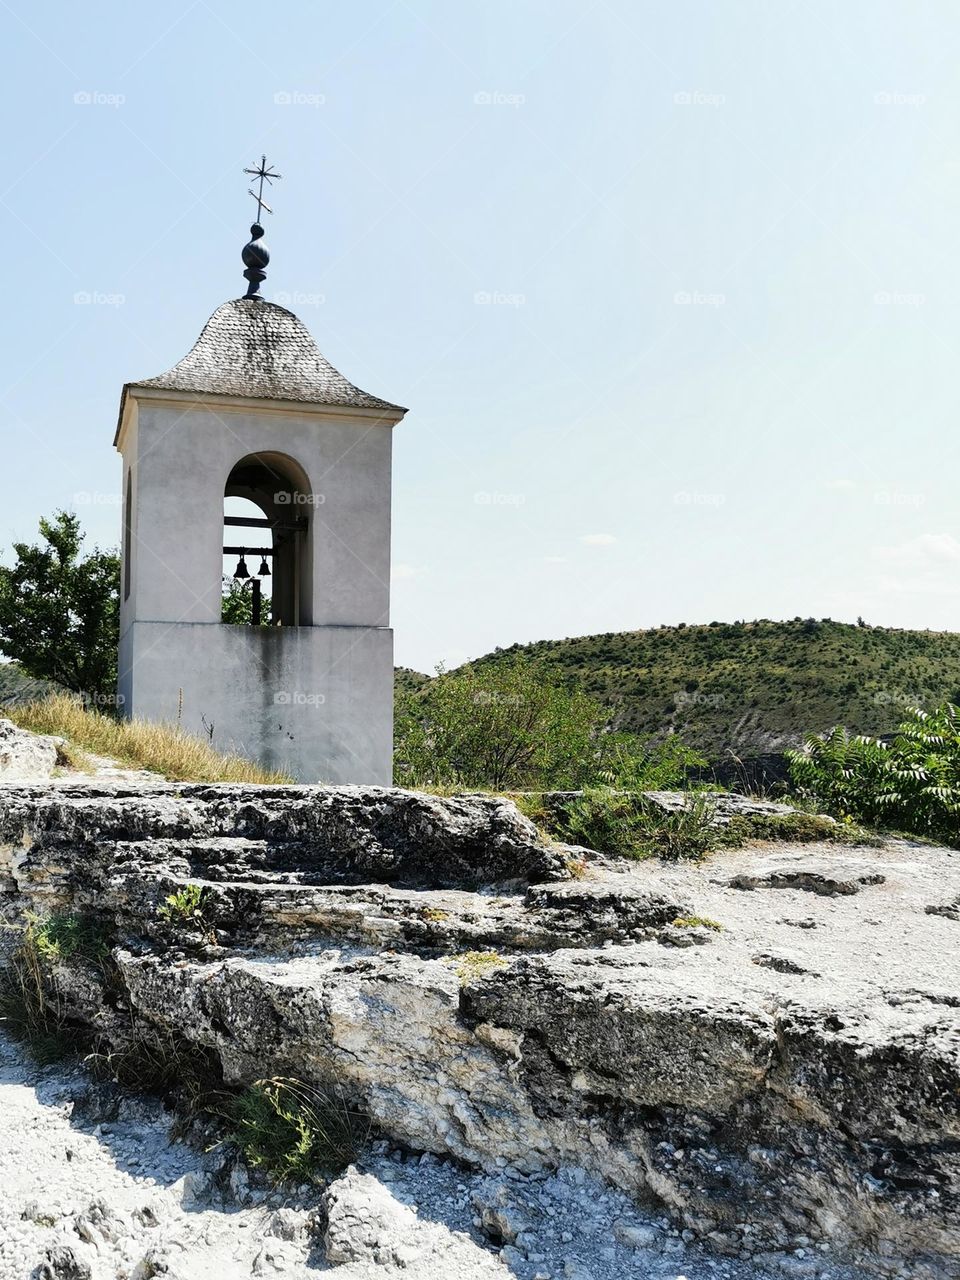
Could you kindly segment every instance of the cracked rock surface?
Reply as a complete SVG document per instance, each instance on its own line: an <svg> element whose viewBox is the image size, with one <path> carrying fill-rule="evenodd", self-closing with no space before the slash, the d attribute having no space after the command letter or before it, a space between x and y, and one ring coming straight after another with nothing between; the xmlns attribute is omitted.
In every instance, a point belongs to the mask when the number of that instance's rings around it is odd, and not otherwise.
<svg viewBox="0 0 960 1280"><path fill-rule="evenodd" d="M70 910L96 919L110 932L116 986L106 993L89 965L64 966L57 979L71 1016L121 1044L132 1016L214 1049L230 1082L288 1073L319 1084L334 1077L391 1142L481 1171L469 1177L561 1180L577 1168L590 1188L570 1214L587 1214L603 1180L648 1212L630 1239L640 1241L653 1216L718 1267L777 1267L789 1274L831 1276L842 1262L872 1275L960 1276L960 1026L956 913L933 908L960 899L960 853L899 839L874 847L767 845L716 854L699 865L590 859L577 879L567 849L548 843L506 800L473 796L444 799L388 789L54 783L0 789L0 882L4 915L15 924L27 911ZM422 1259L378 1252L388 1219L410 1223L364 1169L327 1204L337 1265L358 1277L425 1262L436 1250L425 1236ZM506 1205L469 1206L496 1264L523 1279L623 1274L624 1258L599 1252L558 1258L514 1228ZM178 925L157 915L164 898L189 883L204 889L202 918ZM697 1275L687 1265L654 1270L649 1249L642 1256L651 1276Z"/></svg>

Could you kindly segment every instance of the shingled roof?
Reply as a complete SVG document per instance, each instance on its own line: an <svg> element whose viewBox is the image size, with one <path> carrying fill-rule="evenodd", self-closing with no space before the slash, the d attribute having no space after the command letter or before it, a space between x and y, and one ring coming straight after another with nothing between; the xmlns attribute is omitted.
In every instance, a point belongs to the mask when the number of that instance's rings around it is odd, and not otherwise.
<svg viewBox="0 0 960 1280"><path fill-rule="evenodd" d="M291 311L262 300L242 298L223 303L211 316L191 351L165 374L128 384L124 389L124 398L128 389L151 388L219 395L274 399L406 413L403 408L362 391L346 379L323 356L305 325Z"/></svg>

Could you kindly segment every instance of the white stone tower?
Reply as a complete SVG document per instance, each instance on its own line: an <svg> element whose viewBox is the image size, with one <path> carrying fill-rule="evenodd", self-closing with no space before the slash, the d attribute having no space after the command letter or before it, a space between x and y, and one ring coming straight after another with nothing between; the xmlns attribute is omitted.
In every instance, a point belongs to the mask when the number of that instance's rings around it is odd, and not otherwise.
<svg viewBox="0 0 960 1280"><path fill-rule="evenodd" d="M166 374L124 385L115 444L124 458L119 687L125 716L180 724L188 732L208 736L216 749L236 751L306 782L391 783L393 650L389 603L392 428L407 410L361 391L330 365L296 315L256 295L269 259L258 222L244 251L249 293L216 309L190 353ZM224 518L224 496L249 498L264 514L254 522L273 539L263 563L270 562L271 625L231 625L220 621L224 549L245 540L233 527L251 522Z"/></svg>

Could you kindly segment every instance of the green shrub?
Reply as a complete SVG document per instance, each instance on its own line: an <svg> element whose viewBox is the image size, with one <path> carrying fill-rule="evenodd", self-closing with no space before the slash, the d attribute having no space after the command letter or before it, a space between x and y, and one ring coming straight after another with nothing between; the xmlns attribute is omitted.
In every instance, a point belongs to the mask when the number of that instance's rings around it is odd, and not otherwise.
<svg viewBox="0 0 960 1280"><path fill-rule="evenodd" d="M29 924L33 944L42 959L50 966L77 957L97 961L101 960L109 953L109 938L102 925L90 917L72 913L53 913L48 916L36 919Z"/></svg>
<svg viewBox="0 0 960 1280"><path fill-rule="evenodd" d="M960 847L960 710L948 703L931 712L911 710L891 741L850 735L840 726L824 736L808 736L803 749L788 753L792 781L802 795L810 796L834 815L943 841L954 847Z"/></svg>
<svg viewBox="0 0 960 1280"><path fill-rule="evenodd" d="M190 883L164 898L164 903L157 908L157 916L170 924L189 925L202 930L209 929L210 925L207 916L210 894L210 887Z"/></svg>
<svg viewBox="0 0 960 1280"><path fill-rule="evenodd" d="M787 814L765 814L737 815L732 817L722 836L722 843L732 847L759 841L811 843L876 844L882 843L878 837L863 830L848 818L836 822L825 815L797 811Z"/></svg>
<svg viewBox="0 0 960 1280"><path fill-rule="evenodd" d="M76 917L52 916L43 919L30 917L21 932L20 940L0 978L0 1018L11 1035L23 1043L38 1062L47 1064L65 1057L83 1047L85 1040L84 1032L69 1020L56 974L56 966L68 958L84 953L84 947L93 947L92 935L75 923Z"/></svg>
<svg viewBox="0 0 960 1280"><path fill-rule="evenodd" d="M542 665L518 656L499 665L477 669L469 665L449 673L440 669L436 678L416 688L402 686L398 691L395 719L395 780L398 785L437 788L561 788L578 786L596 754L595 740L608 714L581 689L577 683L546 672Z"/></svg>
<svg viewBox="0 0 960 1280"><path fill-rule="evenodd" d="M602 784L624 791L663 790L683 789L688 786L691 774L708 765L707 758L688 746L677 734L671 733L662 742L646 741L633 734L615 733L606 735L601 741L601 750L597 771L597 780Z"/></svg>
<svg viewBox="0 0 960 1280"><path fill-rule="evenodd" d="M322 1182L354 1161L367 1138L369 1121L350 1107L338 1089L321 1091L296 1079L277 1077L256 1082L230 1103L227 1113L231 1137L251 1165L261 1169L277 1184Z"/></svg>
<svg viewBox="0 0 960 1280"><path fill-rule="evenodd" d="M635 858L659 857L669 860L700 858L718 843L718 829L714 824L714 806L708 793L693 793L686 797L682 809L669 813L639 793L617 791L610 788L596 788L562 801L546 820L550 833L566 842L580 845L608 855Z"/></svg>

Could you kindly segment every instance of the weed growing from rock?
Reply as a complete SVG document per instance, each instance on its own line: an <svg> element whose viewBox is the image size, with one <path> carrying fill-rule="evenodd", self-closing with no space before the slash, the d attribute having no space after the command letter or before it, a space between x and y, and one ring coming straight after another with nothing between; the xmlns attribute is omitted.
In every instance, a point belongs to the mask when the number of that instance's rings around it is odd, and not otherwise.
<svg viewBox="0 0 960 1280"><path fill-rule="evenodd" d="M455 958L453 962L461 983L465 984L478 978L498 968L506 966L508 962L495 951L469 951Z"/></svg>
<svg viewBox="0 0 960 1280"><path fill-rule="evenodd" d="M275 1183L322 1183L331 1175L341 1171L357 1158L369 1132L369 1120L351 1107L338 1088L322 1091L296 1079L276 1077L257 1081L231 1102L226 1111L230 1136L251 1166L260 1169Z"/></svg>
<svg viewBox="0 0 960 1280"><path fill-rule="evenodd" d="M7 967L0 977L0 1016L11 1034L27 1046L33 1057L42 1064L54 1062L83 1047L85 1035L68 1017L56 970L59 965L75 959L104 960L108 952L106 940L95 925L79 916L52 915L44 918L29 917Z"/></svg>
<svg viewBox="0 0 960 1280"><path fill-rule="evenodd" d="M673 927L690 929L697 928L706 928L718 932L722 931L724 927L722 924L708 917L693 916L675 918L671 923Z"/></svg>
<svg viewBox="0 0 960 1280"><path fill-rule="evenodd" d="M193 884L187 884L182 888L167 896L157 910L158 917L168 923L189 926L204 930L209 929L210 925L207 915L210 903L210 887Z"/></svg>

